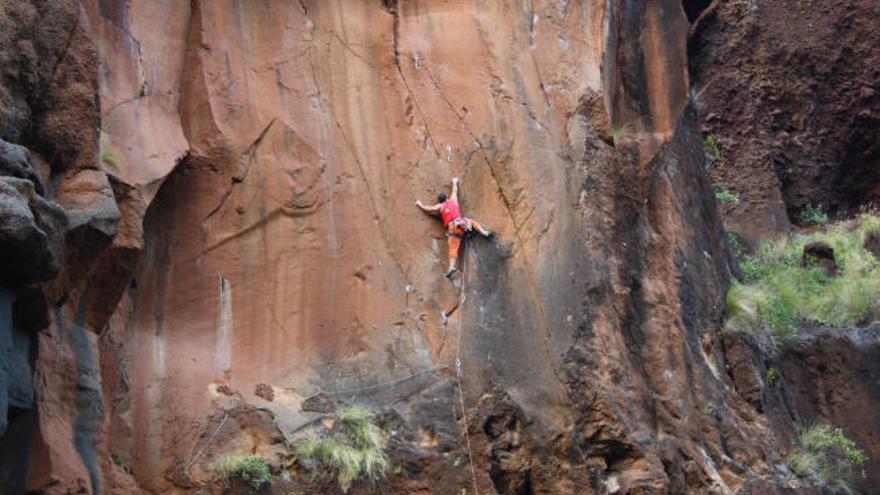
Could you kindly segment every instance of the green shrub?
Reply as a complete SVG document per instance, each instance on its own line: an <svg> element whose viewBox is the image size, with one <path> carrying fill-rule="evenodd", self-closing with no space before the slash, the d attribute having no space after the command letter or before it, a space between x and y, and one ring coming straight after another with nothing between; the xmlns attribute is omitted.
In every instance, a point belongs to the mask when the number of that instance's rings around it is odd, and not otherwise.
<svg viewBox="0 0 880 495"><path fill-rule="evenodd" d="M814 207L812 203L808 203L798 216L798 223L802 225L808 225L823 226L827 224L829 220L829 218L820 202Z"/></svg>
<svg viewBox="0 0 880 495"><path fill-rule="evenodd" d="M713 134L709 134L704 137L704 153L709 164L710 165L716 161L720 159L721 155L720 151L718 147L718 142L717 137Z"/></svg>
<svg viewBox="0 0 880 495"><path fill-rule="evenodd" d="M272 478L267 462L262 456L256 455L230 454L225 454L218 459L213 465L214 472L220 477L229 483L237 480L247 484L255 490L258 490L265 485L271 484Z"/></svg>
<svg viewBox="0 0 880 495"><path fill-rule="evenodd" d="M767 370L767 383L772 386L779 378L779 374L778 370L774 367L769 367Z"/></svg>
<svg viewBox="0 0 880 495"><path fill-rule="evenodd" d="M878 302L880 298L880 262L863 247L864 240L876 229L880 231L880 216L862 215L859 219L859 227L850 231L840 225L829 226L824 231L806 235L793 235L778 242L765 243L754 254L742 257L740 264L744 275L742 281L733 281L727 296L728 317L727 328L754 332L763 328L772 332L777 344L784 343L795 334L797 328L801 322L840 327L870 323L878 319ZM800 265L804 247L808 242L825 242L833 248L838 269L836 277L829 277L820 267Z"/></svg>
<svg viewBox="0 0 880 495"><path fill-rule="evenodd" d="M799 429L798 438L801 449L788 455L786 459L789 466L796 475L803 478L812 478L820 483L826 485L836 492L851 493L850 485L855 470L860 468L866 460L864 454L851 439L846 436L841 428L836 428L824 423L815 423Z"/></svg>
<svg viewBox="0 0 880 495"><path fill-rule="evenodd" d="M716 182L714 185L715 198L720 202L725 203L732 203L738 205L740 201L739 196L735 193L729 190L728 184L724 182Z"/></svg>
<svg viewBox="0 0 880 495"><path fill-rule="evenodd" d="M741 242L737 236L730 232L726 233L728 244L733 252L734 256L738 259L743 258L745 251Z"/></svg>
<svg viewBox="0 0 880 495"><path fill-rule="evenodd" d="M384 476L389 467L388 458L384 451L385 443L381 430L373 423L373 416L367 411L355 405L342 411L337 423L331 431L322 438L311 438L302 442L297 449L298 453L302 458L316 460L336 474L337 481L343 492L347 492L354 480L362 478L374 481Z"/></svg>

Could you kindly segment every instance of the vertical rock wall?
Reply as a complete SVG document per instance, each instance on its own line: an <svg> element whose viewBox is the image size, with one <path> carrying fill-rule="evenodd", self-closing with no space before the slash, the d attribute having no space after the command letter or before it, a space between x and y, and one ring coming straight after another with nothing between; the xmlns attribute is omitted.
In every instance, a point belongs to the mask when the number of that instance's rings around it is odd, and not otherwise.
<svg viewBox="0 0 880 495"><path fill-rule="evenodd" d="M36 14L48 2L4 2L4 25L41 26L30 45L56 57L50 71L24 42L26 30L3 39L18 68L34 62L37 87L20 82L29 72L4 71L4 97L32 116L5 110L3 140L27 146L37 165L5 174L47 188L17 189L15 205L47 225L44 273L19 284L46 296L34 365L37 397L23 435L33 439L26 485L51 493L192 492L211 483L211 460L225 451L259 452L278 465L291 460L283 445L326 413L326 402L361 403L381 414L394 462L406 469L385 482L392 493L459 493L462 488L501 493L728 492L781 489L787 483L776 440L763 415L734 392L718 337L729 259L704 166L696 113L688 96L685 14L679 2L295 1L164 1L96 0L52 3L55 27L38 24ZM452 175L462 177L463 208L497 233L497 241L469 241L460 276L449 282L441 276L447 251L441 226L413 206L445 190Z"/></svg>

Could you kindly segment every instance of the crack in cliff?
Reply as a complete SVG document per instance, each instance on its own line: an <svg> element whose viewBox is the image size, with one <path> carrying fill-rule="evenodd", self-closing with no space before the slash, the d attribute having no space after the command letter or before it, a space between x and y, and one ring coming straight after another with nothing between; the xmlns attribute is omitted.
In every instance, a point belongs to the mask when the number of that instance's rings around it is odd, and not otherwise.
<svg viewBox="0 0 880 495"><path fill-rule="evenodd" d="M544 100L544 109L545 117L551 106L549 96L547 92L545 83L542 75L536 58L534 52L531 53L531 58L533 62L535 73L538 79L540 91ZM547 126L553 121L548 117Z"/></svg>
<svg viewBox="0 0 880 495"><path fill-rule="evenodd" d="M439 94L452 112L457 118L465 131L478 147L468 159L468 163L474 153L479 153L489 168L492 177L500 197L511 220L517 239L522 243L521 227L514 216L512 203L505 192L492 162L485 152L485 148L480 140L471 130L465 121L464 117L458 113L455 106L447 96L434 78L429 68L425 64L425 70Z"/></svg>
<svg viewBox="0 0 880 495"><path fill-rule="evenodd" d="M247 156L247 161L244 168L243 173L233 175L230 179L230 185L222 196L220 201L206 216L202 222L204 228L206 224L214 215L220 211L235 189L237 185L245 181L256 155L256 149L277 119L277 117L271 120L265 127L260 134L247 149L242 155L242 157Z"/></svg>
<svg viewBox="0 0 880 495"><path fill-rule="evenodd" d="M80 26L82 14L79 4L77 4L77 11L73 27L72 27L65 43L65 46L58 59L56 60L49 77L45 83L46 85L39 94L40 96L36 99L38 102L44 99L52 86L52 83L55 79L57 71L69 54L75 36Z"/></svg>
<svg viewBox="0 0 880 495"><path fill-rule="evenodd" d="M243 173L241 176L234 176L233 180L240 183L245 181L253 163L256 155L256 149L265 137L268 132L277 119L278 118L274 116L261 132L258 137L254 140L245 153L249 157Z"/></svg>
<svg viewBox="0 0 880 495"><path fill-rule="evenodd" d="M400 64L399 38L400 24L400 16L396 1L385 1L386 8L393 18L392 42L393 44L393 56L394 64L408 94L421 118L428 140L430 141L436 155L442 156L439 150L428 125L428 122L414 93L410 87ZM425 146L428 144L426 140Z"/></svg>
<svg viewBox="0 0 880 495"><path fill-rule="evenodd" d="M102 119L107 118L118 108L125 105L129 104L142 99L146 97L145 95L139 95L141 94L118 102L110 107L106 111L102 112L103 114Z"/></svg>
<svg viewBox="0 0 880 495"><path fill-rule="evenodd" d="M263 72L271 70L276 70L280 67L300 59L309 54L311 47L309 47L296 54L278 61L267 64L261 67L248 67L252 72L257 73Z"/></svg>
<svg viewBox="0 0 880 495"><path fill-rule="evenodd" d="M343 138L349 151L356 163L362 179L365 185L374 218L381 230L384 220L379 213L379 210L375 200L374 195L362 163L359 158L353 145L339 122L331 115L336 126ZM388 241L384 235L380 235L386 250L391 258L397 265L407 285L409 286L413 285L406 271L397 256L395 251L391 248Z"/></svg>
<svg viewBox="0 0 880 495"><path fill-rule="evenodd" d="M541 73L540 68L535 55L536 36L535 31L534 3L533 1L529 3L532 22L528 24L530 43L530 55L539 84L539 88L544 100L544 115L548 120L545 126L552 123L552 118L547 115L548 111L551 107L549 96L546 90L544 79Z"/></svg>
<svg viewBox="0 0 880 495"><path fill-rule="evenodd" d="M301 9L304 16L308 17L309 15L308 9L306 5L305 4L304 0L298 0L298 3Z"/></svg>
<svg viewBox="0 0 880 495"><path fill-rule="evenodd" d="M324 97L317 79L317 73L314 59L310 54L309 58L313 83L318 96L319 104L330 118L342 137L348 150L356 164L368 196L373 218L381 226L383 221L371 186L362 163L353 144L344 129L335 115L325 102ZM390 246L388 241L384 235L379 235L389 256L396 265L407 285L413 285L396 253Z"/></svg>
<svg viewBox="0 0 880 495"><path fill-rule="evenodd" d="M221 239L202 250L202 254L207 254L235 239L245 235L281 216L292 218L303 217L308 216L316 212L323 203L317 199L313 203L301 207L289 209L281 206L248 226L241 229Z"/></svg>
<svg viewBox="0 0 880 495"><path fill-rule="evenodd" d="M526 266L526 275L532 299L538 308L545 334L544 338L545 352L554 374L561 384L565 385L565 381L554 363L553 355L547 342L553 337L548 316L533 276L533 267L525 250L525 243L520 224L516 219L513 210L513 204L504 189L492 162L486 153L482 142L471 130L465 121L463 116L459 114L456 108L434 78L426 63L424 68L435 88L449 107L452 112L458 119L466 133L471 137L478 147L477 151L481 156L488 167L500 197L504 205L514 229L515 238L520 246L523 254L523 261Z"/></svg>
<svg viewBox="0 0 880 495"><path fill-rule="evenodd" d="M390 83L394 83L391 79L383 74L379 68L372 63L365 57L356 51L346 42L332 29L326 29L325 31L331 34L337 41L340 45L357 58L364 62L367 66L374 70L379 75L384 79Z"/></svg>

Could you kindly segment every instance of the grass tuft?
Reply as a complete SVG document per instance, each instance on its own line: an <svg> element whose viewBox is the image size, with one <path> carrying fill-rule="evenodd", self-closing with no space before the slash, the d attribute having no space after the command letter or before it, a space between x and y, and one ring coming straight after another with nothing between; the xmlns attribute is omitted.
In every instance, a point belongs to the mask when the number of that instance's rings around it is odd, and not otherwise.
<svg viewBox="0 0 880 495"><path fill-rule="evenodd" d="M227 482L240 481L245 483L255 490L259 490L265 485L271 484L272 478L267 462L262 456L256 455L230 454L225 454L215 461L213 465L213 469L215 473Z"/></svg>
<svg viewBox="0 0 880 495"><path fill-rule="evenodd" d="M864 213L859 218L859 227L849 230L842 224L827 226L824 230L806 235L796 234L777 242L766 243L753 254L740 256L740 265L744 274L743 281L733 281L727 296L728 316L726 328L753 332L763 329L770 330L778 345L793 337L802 322L829 326L846 327L872 323L880 317L880 261L864 247L864 242L872 232L880 232L880 217ZM833 248L839 274L831 278L818 266L802 266L801 259L804 246L810 242L826 242Z"/></svg>
<svg viewBox="0 0 880 495"><path fill-rule="evenodd" d="M375 424L371 413L357 406L353 406L341 412L338 422L332 431L323 438L310 438L300 443L297 450L300 458L317 460L326 467L335 472L338 485L343 492L347 492L355 480L363 478L374 482L384 476L389 467L388 458L384 451L385 441L379 428Z"/></svg>

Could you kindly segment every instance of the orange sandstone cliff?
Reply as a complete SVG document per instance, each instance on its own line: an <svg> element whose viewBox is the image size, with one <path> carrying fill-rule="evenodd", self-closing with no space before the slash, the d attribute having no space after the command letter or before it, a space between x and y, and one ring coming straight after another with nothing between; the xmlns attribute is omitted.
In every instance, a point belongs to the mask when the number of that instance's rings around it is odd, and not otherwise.
<svg viewBox="0 0 880 495"><path fill-rule="evenodd" d="M4 357L0 454L3 485L9 493L223 493L210 466L225 451L264 455L278 480L266 492L335 493L336 485L315 483L297 460L294 446L304 433L346 405L359 404L377 415L394 469L379 483L355 483L354 493L785 493L809 491L783 465L795 422L785 405L775 414L744 391L763 365L756 349L721 332L726 288L735 269L708 177L698 112L688 71L689 16L680 2L669 1L289 0L11 0L0 2L0 250L0 341ZM446 241L440 225L413 206L447 190L452 176L461 177L463 209L496 232L496 239L468 241L460 275L445 280Z"/></svg>

